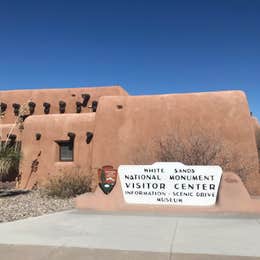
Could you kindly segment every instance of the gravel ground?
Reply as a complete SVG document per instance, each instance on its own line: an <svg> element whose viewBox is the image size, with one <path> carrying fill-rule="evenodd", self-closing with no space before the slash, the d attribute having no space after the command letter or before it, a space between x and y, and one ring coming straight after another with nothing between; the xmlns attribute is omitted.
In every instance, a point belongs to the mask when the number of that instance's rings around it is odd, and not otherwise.
<svg viewBox="0 0 260 260"><path fill-rule="evenodd" d="M0 197L0 222L8 222L26 218L31 217L39 216L41 215L55 212L74 208L73 199L59 199L47 197L41 194L40 191L31 191L31 192L14 196Z"/></svg>

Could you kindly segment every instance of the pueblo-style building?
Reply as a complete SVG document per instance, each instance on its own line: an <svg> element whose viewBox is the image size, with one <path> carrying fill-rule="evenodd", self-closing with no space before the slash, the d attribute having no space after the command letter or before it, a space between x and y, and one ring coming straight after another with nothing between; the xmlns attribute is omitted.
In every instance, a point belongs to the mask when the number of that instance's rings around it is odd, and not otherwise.
<svg viewBox="0 0 260 260"><path fill-rule="evenodd" d="M226 143L232 153L241 155L244 165L248 166L241 177L250 194L260 194L260 180L258 154L255 135L255 131L260 131L259 123L250 115L247 99L244 93L240 91L227 91L185 94L176 94L141 96L131 96L120 86L59 89L0 91L1 113L0 129L3 142L8 137L21 144L22 159L20 163L18 181L18 188L32 188L36 185L40 185L53 175L68 172L83 172L91 175L96 179L98 169L105 165L111 165L116 168L122 164L133 164L137 158L140 164L153 163L144 160L151 151L151 141L176 133L184 140L192 132L199 131L205 135L214 133ZM234 163L237 158L233 157Z"/></svg>

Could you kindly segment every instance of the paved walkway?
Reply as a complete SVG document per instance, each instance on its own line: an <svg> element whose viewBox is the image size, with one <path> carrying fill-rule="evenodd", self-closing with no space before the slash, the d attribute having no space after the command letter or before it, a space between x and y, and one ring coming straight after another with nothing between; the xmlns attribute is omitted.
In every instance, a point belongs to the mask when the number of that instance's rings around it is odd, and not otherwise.
<svg viewBox="0 0 260 260"><path fill-rule="evenodd" d="M141 214L102 214L95 212L82 212L74 210L13 222L0 224L0 259L7 260L19 259L28 260L35 259L39 260L66 259L78 260L99 259L113 260L122 259L147 259L151 260L156 259L160 260L169 259L177 260L192 259L242 259L260 259L260 216L256 217L228 216L224 217L218 216L206 216L190 217L163 215Z"/></svg>

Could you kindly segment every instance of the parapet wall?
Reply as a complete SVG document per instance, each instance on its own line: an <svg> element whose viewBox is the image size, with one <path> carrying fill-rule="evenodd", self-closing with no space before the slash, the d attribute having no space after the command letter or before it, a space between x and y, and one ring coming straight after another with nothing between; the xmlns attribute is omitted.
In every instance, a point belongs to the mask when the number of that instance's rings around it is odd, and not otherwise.
<svg viewBox="0 0 260 260"><path fill-rule="evenodd" d="M33 115L44 115L44 110L43 103L48 102L50 105L50 110L49 114L60 114L59 107L59 102L62 101L66 103L65 113L76 113L76 102L83 102L82 94L88 94L90 97L88 101L87 106L81 108L81 113L92 112L92 109L88 107L91 106L93 101L98 101L101 96L113 96L128 95L124 89L119 86L113 86L109 87L87 88L44 89L34 90L24 90L4 91L0 91L0 102L6 103L7 107L5 115L0 124L13 124L16 119L14 112L13 104L17 104L21 105L26 104L31 101L35 103L35 110Z"/></svg>
<svg viewBox="0 0 260 260"><path fill-rule="evenodd" d="M258 157L254 132L247 101L245 94L239 91L226 91L224 92L217 92L203 93L145 96L102 97L96 117L95 137L93 145L93 152L92 169L96 169L106 165L113 165L116 169L119 165L126 164L135 164L136 158L140 165L150 151L149 146L153 140L159 140L161 137L177 133L180 137L185 138L192 132L202 131L205 135L215 133L227 145L232 154L243 154L243 165L250 166L250 170L246 172L245 184L251 194L260 193L260 180L258 170ZM142 164L153 163L153 162L148 160Z"/></svg>

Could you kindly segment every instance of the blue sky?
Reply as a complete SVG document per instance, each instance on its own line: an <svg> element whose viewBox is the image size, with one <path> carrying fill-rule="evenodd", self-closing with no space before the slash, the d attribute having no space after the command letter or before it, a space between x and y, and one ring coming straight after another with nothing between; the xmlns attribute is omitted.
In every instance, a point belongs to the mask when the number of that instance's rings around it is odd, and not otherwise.
<svg viewBox="0 0 260 260"><path fill-rule="evenodd" d="M260 0L206 0L177 0L141 0L119 1L115 0L69 1L54 0L36 1L0 0L0 89L48 88L113 85L122 85L132 95L146 94L190 92L235 89L244 90L248 96L251 109L260 119L260 91L257 87L260 83Z"/></svg>

